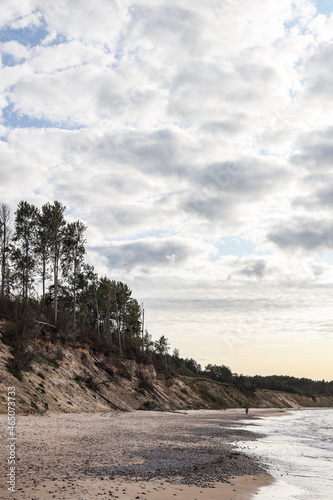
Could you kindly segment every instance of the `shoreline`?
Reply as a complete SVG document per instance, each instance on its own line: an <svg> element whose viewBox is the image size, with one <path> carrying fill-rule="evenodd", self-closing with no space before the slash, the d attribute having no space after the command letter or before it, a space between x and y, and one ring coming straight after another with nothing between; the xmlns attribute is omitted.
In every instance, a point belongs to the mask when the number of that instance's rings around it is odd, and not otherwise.
<svg viewBox="0 0 333 500"><path fill-rule="evenodd" d="M333 452L332 439L333 413L332 409L324 408L315 410L306 408L302 410L288 412L285 419L276 418L262 419L259 423L259 431L262 435L262 439L247 443L240 440L238 450L259 458L267 467L270 473L275 479L273 483L258 493L255 498L262 500L269 498L279 499L306 498L318 498L332 500L332 468Z"/></svg>
<svg viewBox="0 0 333 500"><path fill-rule="evenodd" d="M262 418L287 414L289 409L251 409L247 416L243 409L227 410L192 410L186 413L147 412L83 414L48 414L44 416L18 416L17 431L17 481L15 493L8 492L4 483L5 467L1 465L0 489L2 498L21 499L26 498L85 499L103 496L110 498L137 498L149 500L173 498L205 500L223 498L233 500L250 499L260 487L272 484L274 478L267 473L260 461L244 454L233 451L233 442L256 439L255 421ZM4 437L5 418L0 418L2 433Z"/></svg>

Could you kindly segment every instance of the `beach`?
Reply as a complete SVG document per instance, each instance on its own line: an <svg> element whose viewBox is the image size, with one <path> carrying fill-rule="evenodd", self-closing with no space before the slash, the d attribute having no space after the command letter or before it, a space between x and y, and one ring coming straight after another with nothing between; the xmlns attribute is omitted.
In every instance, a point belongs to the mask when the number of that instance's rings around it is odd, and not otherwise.
<svg viewBox="0 0 333 500"><path fill-rule="evenodd" d="M271 415L281 415L282 410L251 410L247 418L243 409L225 411L151 412L138 411L126 413L116 412L81 414L46 414L42 416L18 416L16 426L15 493L7 488L8 463L1 461L1 498L28 499L80 499L105 497L112 498L131 498L152 500L161 498L208 499L223 498L236 500L247 499L261 487L270 484L272 480L258 459L236 451L233 442L255 440L255 434L250 429L244 429L244 418L250 425L258 418ZM1 416L2 435L6 437L6 418ZM4 445L3 454L9 453Z"/></svg>

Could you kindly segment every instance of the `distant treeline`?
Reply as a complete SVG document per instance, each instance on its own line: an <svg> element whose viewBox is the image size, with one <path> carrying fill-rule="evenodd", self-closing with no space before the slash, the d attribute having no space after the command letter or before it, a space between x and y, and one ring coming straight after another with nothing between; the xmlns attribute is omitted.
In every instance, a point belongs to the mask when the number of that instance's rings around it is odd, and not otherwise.
<svg viewBox="0 0 333 500"><path fill-rule="evenodd" d="M291 393L298 393L310 396L320 395L333 396L333 381L328 382L323 380L321 381L316 381L306 378L298 378L290 376L279 376L275 375L262 377L262 376L248 377L255 388L266 389L290 392Z"/></svg>
<svg viewBox="0 0 333 500"><path fill-rule="evenodd" d="M231 384L244 393L252 394L258 389L266 389L286 392L314 397L319 395L328 396L333 396L333 381L316 381L306 378L299 378L288 376L279 376L275 375L269 376L246 376L233 373L228 366L208 364L204 369L193 359L183 359L179 357L179 352L175 350L169 361L169 367L179 374L198 377L207 377L218 382L225 384Z"/></svg>

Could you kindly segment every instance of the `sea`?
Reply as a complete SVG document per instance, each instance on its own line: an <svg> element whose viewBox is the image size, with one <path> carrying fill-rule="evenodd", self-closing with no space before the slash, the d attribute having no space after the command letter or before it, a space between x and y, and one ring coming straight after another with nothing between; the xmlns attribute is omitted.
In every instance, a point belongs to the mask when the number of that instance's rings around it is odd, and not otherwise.
<svg viewBox="0 0 333 500"><path fill-rule="evenodd" d="M256 441L245 441L237 443L238 450L250 455L254 455L267 465L269 473L275 478L275 482L268 486L260 488L258 492L252 497L258 500L333 500L333 409L307 409L287 412L289 413L283 416L269 417L257 420L246 420L247 424L256 424L244 427L263 436Z"/></svg>

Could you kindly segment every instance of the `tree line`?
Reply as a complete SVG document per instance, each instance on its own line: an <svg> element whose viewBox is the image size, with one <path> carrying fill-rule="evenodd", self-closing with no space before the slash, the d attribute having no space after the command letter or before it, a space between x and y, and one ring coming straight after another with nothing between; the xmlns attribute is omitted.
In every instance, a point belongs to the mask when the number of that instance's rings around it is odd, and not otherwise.
<svg viewBox="0 0 333 500"><path fill-rule="evenodd" d="M306 378L300 378L289 376L280 376L276 375L266 376L258 376L260 375L249 376L234 374L228 366L222 365L208 364L204 369L193 359L186 358L185 360L180 359L177 349L172 356L172 362L178 367L182 367L182 371L186 374L199 377L206 377L218 382L225 384L233 385L242 392L250 394L254 394L257 389L266 389L292 393L295 394L306 395L313 398L318 395L333 396L333 381L328 382L324 380L316 381Z"/></svg>
<svg viewBox="0 0 333 500"><path fill-rule="evenodd" d="M85 262L86 248L85 234L87 226L80 221L67 222L65 218L65 206L57 201L45 203L40 209L27 201L20 201L13 216L5 203L0 203L0 247L1 269L0 296L2 300L15 300L24 306L39 303L40 318L46 318L56 326L66 318L68 331L68 319L70 315L70 328L73 333L88 325L94 330L96 338L116 345L120 351L132 344L143 348L151 346L152 341L147 332L143 332L142 315L143 311L127 284L120 281L112 280L106 276L99 277L93 266Z"/></svg>

